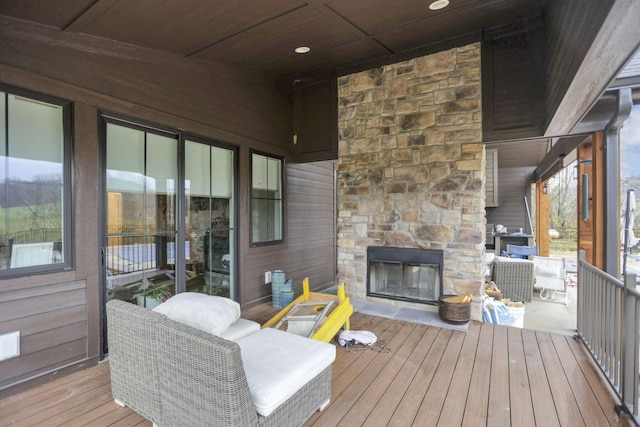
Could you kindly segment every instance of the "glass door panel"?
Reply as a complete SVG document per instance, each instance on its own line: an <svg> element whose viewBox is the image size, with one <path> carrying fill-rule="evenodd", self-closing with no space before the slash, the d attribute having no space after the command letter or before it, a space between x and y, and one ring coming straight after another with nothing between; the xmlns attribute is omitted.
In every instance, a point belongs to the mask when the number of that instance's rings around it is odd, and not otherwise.
<svg viewBox="0 0 640 427"><path fill-rule="evenodd" d="M228 297L235 299L234 276L235 269L234 232L235 205L234 194L234 151L232 150L187 140L185 144L185 187L186 199L185 238L186 256L194 274L187 282L187 291L204 293Z"/></svg>
<svg viewBox="0 0 640 427"><path fill-rule="evenodd" d="M176 249L175 245L176 227L177 138L172 135L162 135L108 123L106 135L106 170L107 210L105 255L107 300L117 298L151 308L175 294L176 278Z"/></svg>

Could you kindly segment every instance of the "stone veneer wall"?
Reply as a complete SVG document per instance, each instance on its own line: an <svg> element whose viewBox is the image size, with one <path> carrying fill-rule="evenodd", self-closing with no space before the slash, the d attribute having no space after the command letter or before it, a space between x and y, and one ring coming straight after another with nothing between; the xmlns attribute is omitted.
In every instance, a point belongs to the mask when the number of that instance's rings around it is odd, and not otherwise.
<svg viewBox="0 0 640 427"><path fill-rule="evenodd" d="M350 293L363 299L366 294L366 249L369 245L442 249L444 253L444 292L480 295L483 283L482 262L484 250L485 216L485 163L481 123L481 107L480 44L474 44L342 77L338 79L339 96L338 107L339 133L338 257L339 277L347 282Z"/></svg>

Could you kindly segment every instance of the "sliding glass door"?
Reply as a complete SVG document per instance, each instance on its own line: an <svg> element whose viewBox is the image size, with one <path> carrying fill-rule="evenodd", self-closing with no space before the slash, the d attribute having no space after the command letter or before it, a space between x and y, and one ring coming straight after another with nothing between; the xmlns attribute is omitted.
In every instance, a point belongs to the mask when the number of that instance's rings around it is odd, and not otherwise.
<svg viewBox="0 0 640 427"><path fill-rule="evenodd" d="M185 228L185 247L188 248L186 257L189 264L200 272L199 279L193 285L187 284L187 290L235 298L233 283L235 266L234 258L234 217L235 200L234 195L234 150L208 145L191 140L185 140L185 194L186 203Z"/></svg>
<svg viewBox="0 0 640 427"><path fill-rule="evenodd" d="M176 293L176 223L177 203L176 184L178 180L178 140L176 135L151 132L144 129L133 128L111 123L106 124L106 239L103 258L105 263L107 300L114 298L126 300L151 309Z"/></svg>
<svg viewBox="0 0 640 427"><path fill-rule="evenodd" d="M105 211L102 229L103 236L104 300L121 299L148 308L152 308L180 292L197 292L237 299L235 273L236 269L235 240L236 176L236 148L219 145L207 140L188 137L178 132L165 131L133 124L116 118L104 117L104 183L103 200ZM107 352L106 333L104 329L103 351Z"/></svg>

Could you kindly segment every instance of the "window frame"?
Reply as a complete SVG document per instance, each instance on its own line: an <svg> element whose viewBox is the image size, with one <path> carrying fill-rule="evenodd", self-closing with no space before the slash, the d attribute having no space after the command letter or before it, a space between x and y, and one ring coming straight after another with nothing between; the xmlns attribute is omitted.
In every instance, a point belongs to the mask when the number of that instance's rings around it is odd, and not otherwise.
<svg viewBox="0 0 640 427"><path fill-rule="evenodd" d="M249 155L250 186L249 193L250 204L249 208L250 216L249 233L250 247L266 246L280 244L284 243L285 239L285 209L284 172L285 166L284 157L256 150L250 150ZM280 199L267 199L270 200L280 200L281 207L280 218L280 224L281 234L279 239L255 241L254 238L254 220L253 216L254 200L256 199L253 194L254 187L253 186L254 182L253 171L254 155L258 155L277 160L280 164L280 174L279 179L280 189Z"/></svg>
<svg viewBox="0 0 640 427"><path fill-rule="evenodd" d="M0 271L0 279L20 277L60 272L74 269L74 243L75 239L73 194L75 194L73 176L73 105L72 101L37 92L0 83L0 89L5 95L0 101L5 103L5 127L0 131L5 133L5 143L9 144L8 131L8 95L12 95L43 103L54 105L62 108L63 151L62 189L63 187L62 208L62 262L58 263L13 268L9 267Z"/></svg>

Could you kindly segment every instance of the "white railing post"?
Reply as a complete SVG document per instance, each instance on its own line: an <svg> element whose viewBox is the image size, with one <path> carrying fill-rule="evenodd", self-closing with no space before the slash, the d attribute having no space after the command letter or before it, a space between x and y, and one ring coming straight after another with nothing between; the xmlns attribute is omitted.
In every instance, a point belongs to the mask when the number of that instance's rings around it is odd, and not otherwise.
<svg viewBox="0 0 640 427"><path fill-rule="evenodd" d="M638 383L639 361L639 335L636 308L636 303L637 299L630 291L636 289L636 274L632 273L626 273L624 279L624 300L622 322L623 331L622 336L622 362L621 367L622 371L621 376L622 381L621 386L621 399L627 410L635 416L638 416Z"/></svg>
<svg viewBox="0 0 640 427"><path fill-rule="evenodd" d="M584 290L582 285L584 281L584 278L581 271L582 267L582 263L586 261L586 253L584 250L580 250L578 256L578 271L577 284L578 282L577 291L577 328L578 334L584 334L585 331L584 326L584 322L583 315L585 307L584 306Z"/></svg>

